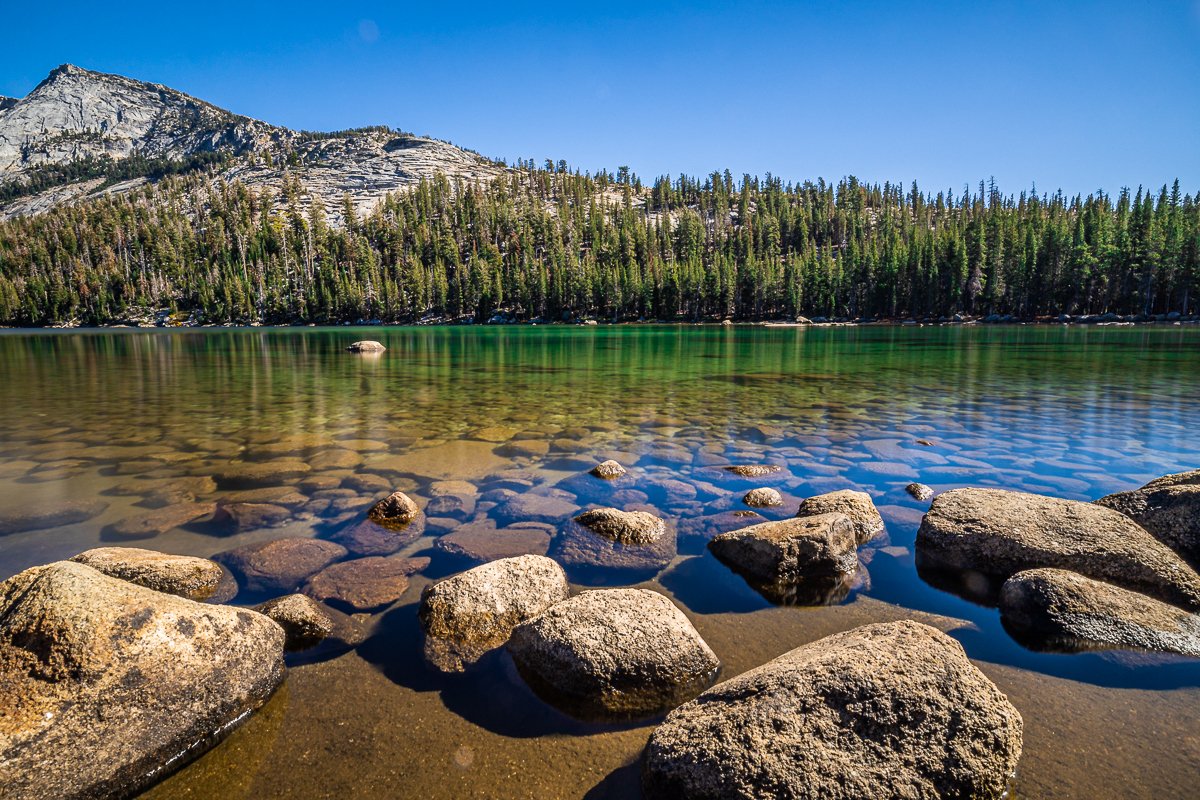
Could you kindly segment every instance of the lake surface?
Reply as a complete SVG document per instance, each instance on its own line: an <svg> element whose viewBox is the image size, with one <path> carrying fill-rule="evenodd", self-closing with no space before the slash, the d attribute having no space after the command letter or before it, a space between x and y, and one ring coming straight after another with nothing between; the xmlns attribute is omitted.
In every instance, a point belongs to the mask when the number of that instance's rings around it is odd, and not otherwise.
<svg viewBox="0 0 1200 800"><path fill-rule="evenodd" d="M579 477L601 459L614 458L631 469L625 506L652 507L677 526L679 555L662 571L569 570L576 587L637 584L672 596L722 660L725 679L817 638L870 622L914 617L948 631L1013 702L1025 719L1025 746L1013 794L1018 797L1193 798L1200 783L1200 667L1193 661L1125 653L1051 654L1025 649L1002 629L996 612L929 585L917 573L911 548L924 509L903 490L913 480L941 489L993 486L1088 500L1200 465L1200 334L1196 328L914 327L810 328L630 326L30 332L0 332L0 517L31 504L99 500L104 511L83 522L0 537L0 578L98 545L119 543L202 556L282 536L333 536L390 487L405 490L422 504L451 489L461 497L397 555L432 558L396 605L358 620L369 635L353 649L330 647L293 655L287 684L259 713L210 753L147 793L153 797L637 797L638 755L655 722L599 726L571 720L535 698L501 652L467 676L443 677L423 666L415 606L425 584L463 569L507 533L497 488L580 507L594 500ZM870 492L887 522L887 535L862 548L865 571L848 595L827 606L774 606L704 551L706 538L759 484L778 488L788 503L767 517L790 516L802 497L846 487ZM194 480L263 464L279 465L281 478L260 480L258 500L273 498L290 513L274 524L217 529L202 519L129 540L126 521L186 503L236 499L237 489ZM785 468L777 475L747 481L718 469L726 463L773 463ZM343 346L367 337L388 345L380 357L347 354ZM532 540L543 552L558 524L550 519Z"/></svg>

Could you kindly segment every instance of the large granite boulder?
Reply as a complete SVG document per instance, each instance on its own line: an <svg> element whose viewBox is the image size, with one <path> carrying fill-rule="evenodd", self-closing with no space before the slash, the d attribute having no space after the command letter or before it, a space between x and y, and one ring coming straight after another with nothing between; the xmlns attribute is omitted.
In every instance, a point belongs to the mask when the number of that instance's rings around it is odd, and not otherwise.
<svg viewBox="0 0 1200 800"><path fill-rule="evenodd" d="M539 695L570 714L588 719L627 719L654 715L694 696L713 682L721 663L681 611L665 596L648 590L625 588L588 591L552 606L541 615L516 627L507 645L522 676Z"/></svg>
<svg viewBox="0 0 1200 800"><path fill-rule="evenodd" d="M197 557L174 555L138 548L114 547L102 547L89 550L72 557L70 561L87 565L104 574L156 590L195 600L206 600L215 593L225 574L220 565L207 559Z"/></svg>
<svg viewBox="0 0 1200 800"><path fill-rule="evenodd" d="M808 498L801 502L797 514L798 518L833 513L839 513L848 517L853 524L858 544L864 544L885 531L884 521L868 493L851 490L840 490Z"/></svg>
<svg viewBox="0 0 1200 800"><path fill-rule="evenodd" d="M567 577L561 567L551 559L537 555L524 555L490 562L426 587L422 594L418 618L426 635L424 650L427 661L442 672L461 672L488 652L504 644L516 626L536 616L569 596Z"/></svg>
<svg viewBox="0 0 1200 800"><path fill-rule="evenodd" d="M1054 569L1034 569L1015 574L1002 585L999 606L1004 625L1023 642L1037 649L1067 651L1114 649L1140 649L1200 657L1200 616L1135 592L1064 570Z"/></svg>
<svg viewBox="0 0 1200 800"><path fill-rule="evenodd" d="M1001 798L1021 756L1022 718L1005 696L970 662L959 643L931 627L911 621L868 625L802 646L762 666L716 686L671 712L650 738L643 760L643 785L648 799L724 800L728 798L800 798L815 800L861 800L872 798Z"/></svg>
<svg viewBox="0 0 1200 800"><path fill-rule="evenodd" d="M1116 510L1132 519L1185 559L1195 568L1200 569L1200 469L1157 478L1137 490L1109 495L1096 501L1100 505Z"/></svg>
<svg viewBox="0 0 1200 800"><path fill-rule="evenodd" d="M708 548L720 560L745 578L748 583L772 602L792 604L825 604L842 599L849 593L853 577L858 569L856 529L852 521L842 513L820 515L765 522L721 534L709 541Z"/></svg>
<svg viewBox="0 0 1200 800"><path fill-rule="evenodd" d="M1177 555L1133 521L1119 512L1095 504L1004 490L971 488L948 491L935 498L919 529L915 545L922 571L967 570L1002 580L1022 570L1043 567L1066 569L1191 609L1200 608L1200 576Z"/></svg>
<svg viewBox="0 0 1200 800"><path fill-rule="evenodd" d="M0 794L13 800L48 800L127 797L160 778L171 766L196 756L265 701L284 678L284 631L266 617L245 609L197 603L108 576L80 563L59 562L25 571L0 584L0 782Z"/></svg>
<svg viewBox="0 0 1200 800"><path fill-rule="evenodd" d="M232 572L244 590L251 593L280 593L293 591L308 577L348 555L346 548L333 542L305 537L287 537L257 544L247 545L219 553L213 557Z"/></svg>

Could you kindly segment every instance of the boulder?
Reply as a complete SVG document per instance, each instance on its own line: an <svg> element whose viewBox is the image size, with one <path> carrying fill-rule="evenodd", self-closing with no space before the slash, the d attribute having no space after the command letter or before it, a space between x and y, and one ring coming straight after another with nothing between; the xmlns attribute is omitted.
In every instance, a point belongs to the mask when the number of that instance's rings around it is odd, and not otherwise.
<svg viewBox="0 0 1200 800"><path fill-rule="evenodd" d="M808 583L817 587L816 595L820 596L828 589L839 587L858 570L854 523L843 514L830 513L820 515L765 522L718 535L708 543L708 548L717 558L743 576L752 586L772 599L776 596L786 599L794 593L798 598L808 593L802 590Z"/></svg>
<svg viewBox="0 0 1200 800"><path fill-rule="evenodd" d="M928 500L933 497L934 491L931 487L920 483L910 483L905 487L905 491L916 500L923 502Z"/></svg>
<svg viewBox="0 0 1200 800"><path fill-rule="evenodd" d="M305 579L347 555L347 549L333 542L305 537L288 537L240 547L217 554L213 558L232 572L244 590L253 593L280 593L294 591Z"/></svg>
<svg viewBox="0 0 1200 800"><path fill-rule="evenodd" d="M1096 501L1100 505L1116 510L1132 519L1181 556L1195 568L1200 569L1200 469L1161 477L1136 490L1109 495Z"/></svg>
<svg viewBox="0 0 1200 800"><path fill-rule="evenodd" d="M106 502L98 500L62 500L58 501L35 503L8 510L0 511L0 535L39 530L84 522L104 512L108 506Z"/></svg>
<svg viewBox="0 0 1200 800"><path fill-rule="evenodd" d="M803 798L807 800L857 800L863 798L1002 798L1019 760L1023 720L1004 694L971 662L957 642L933 628L909 620L864 626L807 644L709 690L671 712L650 737L643 759L643 786L647 799L722 800L736 798Z"/></svg>
<svg viewBox="0 0 1200 800"><path fill-rule="evenodd" d="M870 495L865 492L849 490L840 490L811 497L801 502L797 514L798 518L838 512L848 517L853 524L858 544L864 544L885 531L885 524Z"/></svg>
<svg viewBox="0 0 1200 800"><path fill-rule="evenodd" d="M309 597L301 594L291 594L262 603L256 610L276 622L285 632L285 648L290 651L304 650L317 645L333 632L334 622L320 604Z"/></svg>
<svg viewBox="0 0 1200 800"><path fill-rule="evenodd" d="M719 534L747 527L749 525L767 520L760 513L746 509L736 509L679 520L677 526L679 536L683 539L700 539L705 543Z"/></svg>
<svg viewBox="0 0 1200 800"><path fill-rule="evenodd" d="M341 528L329 536L330 540L342 545L350 553L357 556L379 556L393 554L420 538L425 532L427 518L422 515L405 525L381 525L369 519Z"/></svg>
<svg viewBox="0 0 1200 800"><path fill-rule="evenodd" d="M195 600L206 600L215 593L224 576L224 572L218 563L203 558L167 554L147 549L118 547L102 547L89 550L74 556L70 561L86 565L106 575L159 591Z"/></svg>
<svg viewBox="0 0 1200 800"><path fill-rule="evenodd" d="M782 496L777 490L767 487L761 487L749 491L743 496L742 501L745 505L753 507L775 507L782 506L784 502Z"/></svg>
<svg viewBox="0 0 1200 800"><path fill-rule="evenodd" d="M661 518L644 511L623 511L612 508L590 509L575 517L574 521L606 539L628 545L650 545L666 534L666 524Z"/></svg>
<svg viewBox="0 0 1200 800"><path fill-rule="evenodd" d="M407 525L411 522L420 514L420 510L414 501L402 492L396 491L374 504L368 513L368 519L385 527L402 527Z"/></svg>
<svg viewBox="0 0 1200 800"><path fill-rule="evenodd" d="M409 576L427 567L431 561L428 557L408 558L366 557L331 565L309 578L302 588L303 593L315 599L350 608L354 611L374 611L390 605L400 598L407 589Z"/></svg>
<svg viewBox="0 0 1200 800"><path fill-rule="evenodd" d="M626 588L588 591L554 605L539 616L514 628L508 646L521 675L540 696L568 713L581 718L628 719L656 714L692 697L713 683L721 664L684 614L667 597L652 591Z"/></svg>
<svg viewBox="0 0 1200 800"><path fill-rule="evenodd" d="M352 343L346 347L347 351L355 353L380 353L386 350L386 347L378 341L368 340L363 340Z"/></svg>
<svg viewBox="0 0 1200 800"><path fill-rule="evenodd" d="M426 635L424 650L427 661L442 672L461 672L488 652L504 644L516 626L536 616L569 596L567 578L561 567L551 559L536 554L495 560L424 588L418 617Z"/></svg>
<svg viewBox="0 0 1200 800"><path fill-rule="evenodd" d="M668 565L678 553L675 530L666 531L664 522L664 533L647 544L626 544L596 533L575 521L568 521L551 545L549 555L567 568L575 581L586 583L606 582L617 578L629 582L650 577ZM644 515L652 519L662 522L648 513Z"/></svg>
<svg viewBox="0 0 1200 800"><path fill-rule="evenodd" d="M958 489L936 496L918 531L916 542L919 567L936 581L938 572L967 570L1002 581L1017 572L1040 567L1066 569L1191 609L1200 608L1200 576L1172 551L1123 514L1095 504L998 489Z"/></svg>
<svg viewBox="0 0 1200 800"><path fill-rule="evenodd" d="M1038 649L1074 651L1124 648L1166 652L1200 658L1200 616L1135 592L1064 570L1054 569L1035 569L1016 573L1002 585L999 604L1002 620L1007 628L1023 642Z"/></svg>
<svg viewBox="0 0 1200 800"><path fill-rule="evenodd" d="M605 480L611 480L619 478L625 475L627 471L621 464L614 460L610 459L602 462L591 469L590 474L598 478Z"/></svg>
<svg viewBox="0 0 1200 800"><path fill-rule="evenodd" d="M276 623L250 610L199 603L107 576L82 563L59 562L25 571L0 584L0 786L5 797L24 800L130 797L160 778L173 764L184 763L209 747L267 699L284 678L284 633Z"/></svg>

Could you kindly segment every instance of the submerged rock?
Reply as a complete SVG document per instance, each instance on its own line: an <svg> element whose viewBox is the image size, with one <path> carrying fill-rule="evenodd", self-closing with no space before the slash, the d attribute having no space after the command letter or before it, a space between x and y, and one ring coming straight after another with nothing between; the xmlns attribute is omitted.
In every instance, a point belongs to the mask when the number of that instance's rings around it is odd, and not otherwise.
<svg viewBox="0 0 1200 800"><path fill-rule="evenodd" d="M782 496L777 490L767 487L761 487L749 491L743 496L742 501L745 505L753 507L775 507L782 506L784 503Z"/></svg>
<svg viewBox="0 0 1200 800"><path fill-rule="evenodd" d="M253 593L276 593L293 591L308 577L347 555L347 550L337 543L305 537L288 537L236 548L217 554L212 558L228 567L244 590Z"/></svg>
<svg viewBox="0 0 1200 800"><path fill-rule="evenodd" d="M1068 571L1056 569L1035 569L1017 573L1006 581L1002 587L999 606L1004 624L1024 642L1038 649L1073 651L1124 648L1158 651L1200 657L1200 616L1146 596Z"/></svg>
<svg viewBox="0 0 1200 800"><path fill-rule="evenodd" d="M490 651L505 644L516 626L536 616L570 595L565 573L556 562L543 556L524 555L499 560L476 567L424 588L418 617L426 635L424 650L427 661L442 672L460 672Z"/></svg>
<svg viewBox="0 0 1200 800"><path fill-rule="evenodd" d="M27 570L0 584L0 744L3 796L25 800L128 797L157 780L172 763L196 756L267 699L284 678L283 631L270 619L245 609L197 603L110 577L80 563L60 562Z"/></svg>
<svg viewBox="0 0 1200 800"><path fill-rule="evenodd" d="M1044 567L1066 569L1191 609L1200 608L1200 576L1172 551L1123 514L1095 504L996 489L960 489L938 494L920 526L915 543L922 571L966 570L1003 579L1025 569Z"/></svg>
<svg viewBox="0 0 1200 800"><path fill-rule="evenodd" d="M317 645L333 632L334 622L320 604L303 594L292 594L273 599L259 606L256 610L276 622L284 630L286 638L286 649L290 651L304 650Z"/></svg>
<svg viewBox="0 0 1200 800"><path fill-rule="evenodd" d="M923 502L932 498L934 494L934 490L930 487L924 484L918 483L910 483L905 488L906 492L915 499Z"/></svg>
<svg viewBox="0 0 1200 800"><path fill-rule="evenodd" d="M107 527L104 532L112 538L132 540L151 538L210 516L215 512L216 504L212 502L194 502L174 505L126 518Z"/></svg>
<svg viewBox="0 0 1200 800"><path fill-rule="evenodd" d="M660 518L646 511L623 511L612 508L590 509L575 517L574 521L606 539L626 545L648 545L655 542L667 533L666 523Z"/></svg>
<svg viewBox="0 0 1200 800"><path fill-rule="evenodd" d="M550 523L560 522L578 511L578 506L563 496L526 493L516 495L505 502L495 511L501 522L513 522L532 521Z"/></svg>
<svg viewBox="0 0 1200 800"><path fill-rule="evenodd" d="M364 340L352 343L346 347L346 351L357 353L379 353L385 351L386 347L378 341L368 340Z"/></svg>
<svg viewBox="0 0 1200 800"><path fill-rule="evenodd" d="M392 524L387 526L381 525L370 519L344 527L329 536L330 540L342 545L350 553L357 556L380 556L393 554L420 538L426 529L427 518L422 515L405 525Z"/></svg>
<svg viewBox="0 0 1200 800"><path fill-rule="evenodd" d="M636 511L663 525L663 533L646 544L626 544L595 532L582 524L569 520L551 546L549 554L570 571L574 580L586 583L603 582L617 575L626 582L649 577L668 565L677 555L676 535L673 530L668 531L660 519L644 512Z"/></svg>
<svg viewBox="0 0 1200 800"><path fill-rule="evenodd" d="M590 470L590 474L598 478L606 480L611 480L619 478L627 474L627 470L618 462L610 459L602 462Z"/></svg>
<svg viewBox="0 0 1200 800"><path fill-rule="evenodd" d="M571 714L582 718L625 719L642 717L658 713L692 697L712 683L721 664L684 614L668 598L655 592L639 589L591 590L554 605L539 616L516 627L507 645L522 676L540 696Z"/></svg>
<svg viewBox="0 0 1200 800"><path fill-rule="evenodd" d="M857 543L864 544L885 531L885 523L870 496L865 492L850 490L840 490L811 497L801 502L796 517L805 517L831 513L839 513L848 517L854 526Z"/></svg>
<svg viewBox="0 0 1200 800"><path fill-rule="evenodd" d="M59 501L36 503L5 511L0 511L0 535L10 534L52 528L86 521L104 512L109 504L98 500L63 500Z"/></svg>
<svg viewBox="0 0 1200 800"><path fill-rule="evenodd" d="M449 554L477 561L484 562L530 554L544 556L550 546L553 530L552 526L539 523L518 523L498 529L490 519L460 526L435 541L435 548Z"/></svg>
<svg viewBox="0 0 1200 800"><path fill-rule="evenodd" d="M415 502L401 491L396 491L374 504L368 513L368 519L377 524L386 527L402 527L408 525L420 514L420 510Z"/></svg>
<svg viewBox="0 0 1200 800"><path fill-rule="evenodd" d="M868 625L818 640L712 688L671 712L650 738L643 758L643 784L647 800L721 800L736 798L794 798L844 800L867 798L1002 798L1022 749L1022 718L1002 692L967 658L960 644L936 629L911 621Z"/></svg>
<svg viewBox="0 0 1200 800"><path fill-rule="evenodd" d="M232 532L250 531L273 526L285 521L292 516L290 510L279 505L264 503L233 502L218 504L213 514L212 521L213 526Z"/></svg>
<svg viewBox="0 0 1200 800"><path fill-rule="evenodd" d="M1098 499L1096 503L1128 516L1185 559L1194 567L1200 569L1200 469L1159 478L1134 491L1114 494Z"/></svg>
<svg viewBox="0 0 1200 800"><path fill-rule="evenodd" d="M265 487L276 487L284 483L305 477L311 470L309 464L299 459L292 458L269 461L236 461L228 463L216 471L213 478L221 489L241 489Z"/></svg>
<svg viewBox="0 0 1200 800"><path fill-rule="evenodd" d="M89 550L72 557L70 561L86 565L106 575L159 591L195 600L206 600L215 593L224 576L224 572L218 563L203 558L167 554L151 550L121 547L102 547Z"/></svg>
<svg viewBox="0 0 1200 800"><path fill-rule="evenodd" d="M355 611L374 611L390 605L400 598L407 589L409 576L427 567L430 562L430 558L400 558L366 557L331 565L309 578L302 588L303 593L318 600L349 607Z"/></svg>

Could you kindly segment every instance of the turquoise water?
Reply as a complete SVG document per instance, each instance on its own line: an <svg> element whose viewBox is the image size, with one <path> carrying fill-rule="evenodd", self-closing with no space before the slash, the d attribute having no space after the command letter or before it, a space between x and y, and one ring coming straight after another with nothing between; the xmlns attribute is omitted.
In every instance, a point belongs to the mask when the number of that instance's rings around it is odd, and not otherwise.
<svg viewBox="0 0 1200 800"><path fill-rule="evenodd" d="M995 612L928 585L916 572L911 547L925 507L903 491L914 480L941 490L970 485L998 486L1088 501L1200 463L1200 331L1195 328L893 327L830 328L630 326L0 332L0 521L26 508L90 502L95 514L81 521L0 536L0 577L95 546L116 543L208 556L239 545L286 535L335 536L387 487L402 488L423 504L450 487L464 498L399 554L431 556L432 563L391 610L363 618L374 634L352 651L297 657L285 692L232 738L158 790L162 796L626 796L637 779L631 764L651 728L644 724L610 728L569 723L532 696L502 662L468 684L423 671L414 608L422 585L490 555L487 531L515 523L490 498L501 488L578 507L597 500L578 476L600 460L613 457L631 469L627 507L650 507L677 525L679 554L663 567L633 572L605 564L569 570L577 586L640 584L668 593L687 611L732 675L822 635L871 621L909 616L942 622L1026 716L1026 746L1015 791L1022 796L1187 797L1200 775L1200 671L1190 662L1112 654L1049 655L1024 649L1001 629ZM780 489L788 503L767 517L788 516L802 497L846 487L870 492L888 524L887 536L864 548L865 572L849 594L827 607L776 607L705 553L704 542L745 491L761 484ZM239 499L225 475L254 467L256 491L288 512L269 524L216 529L201 517L173 521L165 509ZM751 482L720 470L727 463L772 463L783 471ZM389 349L378 357L348 355L343 346L362 337L381 340ZM533 549L554 554L552 513ZM158 519L131 539L129 520Z"/></svg>

